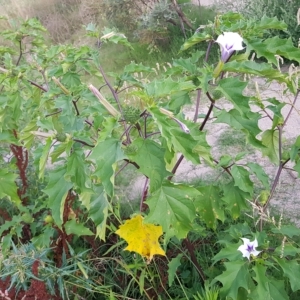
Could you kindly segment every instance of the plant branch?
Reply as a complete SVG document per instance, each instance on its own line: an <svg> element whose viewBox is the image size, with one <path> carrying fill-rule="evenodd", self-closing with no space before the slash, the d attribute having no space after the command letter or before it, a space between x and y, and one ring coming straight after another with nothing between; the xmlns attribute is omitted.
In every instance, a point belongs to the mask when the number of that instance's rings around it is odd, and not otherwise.
<svg viewBox="0 0 300 300"><path fill-rule="evenodd" d="M162 133L159 131L156 132L154 132L147 135L146 138L150 137L154 135Z"/></svg>
<svg viewBox="0 0 300 300"><path fill-rule="evenodd" d="M123 88L124 89L118 90L117 89L118 94L132 87L134 87L133 84L132 86L128 86Z"/></svg>
<svg viewBox="0 0 300 300"><path fill-rule="evenodd" d="M47 92L47 88L46 90L44 87L33 81L28 79L26 79L29 83L37 87L45 92ZM4 73L8 73L9 71L7 69L0 67L0 71Z"/></svg>
<svg viewBox="0 0 300 300"><path fill-rule="evenodd" d="M184 156L182 153L176 163L171 172L172 172L172 176L171 174L168 178L168 180L171 180L175 174L184 157Z"/></svg>
<svg viewBox="0 0 300 300"><path fill-rule="evenodd" d="M189 28L194 29L193 25L191 23L187 18L180 7L177 2L177 0L171 0L171 1L178 16L182 22L186 24Z"/></svg>
<svg viewBox="0 0 300 300"><path fill-rule="evenodd" d="M18 66L22 57L23 53L22 48L22 38L19 42L19 50L20 50L18 59L16 63L16 66Z"/></svg>
<svg viewBox="0 0 300 300"><path fill-rule="evenodd" d="M45 115L45 119L46 118L50 116L52 116L58 114L62 112L62 109L59 109L58 111Z"/></svg>
<svg viewBox="0 0 300 300"><path fill-rule="evenodd" d="M128 161L124 163L116 173L115 176L116 178L121 171L127 166L128 166L129 162L129 161Z"/></svg>
<svg viewBox="0 0 300 300"><path fill-rule="evenodd" d="M203 130L209 118L215 103L215 102L212 98L211 103L209 109L206 115L204 120L201 125L199 129L201 131Z"/></svg>
<svg viewBox="0 0 300 300"><path fill-rule="evenodd" d="M27 80L30 84L35 86L42 90L42 91L47 92L48 90L42 86L33 81L32 81L28 79Z"/></svg>
<svg viewBox="0 0 300 300"><path fill-rule="evenodd" d="M106 84L110 90L118 106L119 110L123 117L123 112L119 99L118 95L110 83L101 65L99 65L99 68L102 75Z"/></svg>
<svg viewBox="0 0 300 300"><path fill-rule="evenodd" d="M283 124L283 128L285 126L293 110L299 94L300 92L300 90L298 89L296 94L294 98L294 100L285 120Z"/></svg>
<svg viewBox="0 0 300 300"><path fill-rule="evenodd" d="M226 167L222 166L221 166L225 172L226 172L232 177L233 177L229 169L230 169L230 167L234 164L231 165ZM212 160L217 164L219 164L219 161L215 159Z"/></svg>
<svg viewBox="0 0 300 300"><path fill-rule="evenodd" d="M89 147L94 148L94 145L92 145L84 141L77 139L73 139L73 141L78 142L84 145Z"/></svg>
<svg viewBox="0 0 300 300"><path fill-rule="evenodd" d="M193 120L195 122L197 121L199 112L199 108L201 96L201 89L198 89L197 92L197 96L196 103L195 112Z"/></svg>
<svg viewBox="0 0 300 300"><path fill-rule="evenodd" d="M212 45L214 41L212 40L210 40L207 48L205 57L204 62L207 62L208 60L208 59Z"/></svg>
<svg viewBox="0 0 300 300"><path fill-rule="evenodd" d="M273 119L269 113L264 109L262 110L271 121L273 121Z"/></svg>
<svg viewBox="0 0 300 300"><path fill-rule="evenodd" d="M215 101L211 98L209 94L208 95L208 96L211 102L211 105L207 114L202 124L199 129L201 131L202 131L206 123L209 118L211 112L214 106ZM201 89L198 89L197 92L196 108L193 121L196 123L198 115L199 107L201 96ZM171 180L176 172L184 157L181 153L181 155L172 170L172 175L168 177L168 180ZM210 41L208 45L204 62L207 62L209 54L210 54L211 47L213 43L213 41Z"/></svg>
<svg viewBox="0 0 300 300"><path fill-rule="evenodd" d="M45 82L46 88L47 86L47 92L49 89L49 84L47 78L45 74L45 70L42 70L41 73Z"/></svg>
<svg viewBox="0 0 300 300"><path fill-rule="evenodd" d="M140 124L137 122L135 125L135 126L137 129L139 133L140 137L145 138L147 137L145 135L144 137Z"/></svg>
<svg viewBox="0 0 300 300"><path fill-rule="evenodd" d="M285 165L290 159L288 159L285 161L280 163L280 164L276 173L276 175L273 183L271 189L270 194L267 201L264 205L263 207L263 211L265 211L270 202L272 197L273 197L275 191L280 178L281 173Z"/></svg>
<svg viewBox="0 0 300 300"><path fill-rule="evenodd" d="M121 136L120 137L120 141L125 134L127 137L130 135L128 135L133 126L134 125L130 125L126 128L125 129ZM127 141L130 141L129 138L127 138Z"/></svg>
<svg viewBox="0 0 300 300"><path fill-rule="evenodd" d="M88 120L83 121L86 123L91 127L93 127L93 123Z"/></svg>
<svg viewBox="0 0 300 300"><path fill-rule="evenodd" d="M206 279L204 272L199 264L195 255L195 251L194 247L191 242L190 242L188 238L185 238L184 241L183 241L190 255L192 261L198 272L200 276L204 283Z"/></svg>
<svg viewBox="0 0 300 300"><path fill-rule="evenodd" d="M147 196L148 186L149 179L150 178L146 177L144 185L142 192L140 204L140 212L144 211L143 210L143 206L145 199L146 201Z"/></svg>
<svg viewBox="0 0 300 300"><path fill-rule="evenodd" d="M137 169L141 169L140 168L138 164L127 159L124 159L124 161L129 163L136 167Z"/></svg>
<svg viewBox="0 0 300 300"><path fill-rule="evenodd" d="M76 111L76 116L79 116L80 115L77 105L77 101L79 100L76 101L72 100L73 105Z"/></svg>
<svg viewBox="0 0 300 300"><path fill-rule="evenodd" d="M99 68L101 73L103 77L115 100L118 106L119 110L119 112L121 113L123 120L124 118L124 116L120 101L117 93L112 86L109 81L101 65L99 65ZM124 122L123 127L124 125L124 131L126 135L127 141L127 143L130 143L130 138L128 133L126 124Z"/></svg>
<svg viewBox="0 0 300 300"><path fill-rule="evenodd" d="M282 158L282 125L279 125L277 126L279 134L278 135L278 145L279 149L278 147L279 153L279 161L281 164Z"/></svg>

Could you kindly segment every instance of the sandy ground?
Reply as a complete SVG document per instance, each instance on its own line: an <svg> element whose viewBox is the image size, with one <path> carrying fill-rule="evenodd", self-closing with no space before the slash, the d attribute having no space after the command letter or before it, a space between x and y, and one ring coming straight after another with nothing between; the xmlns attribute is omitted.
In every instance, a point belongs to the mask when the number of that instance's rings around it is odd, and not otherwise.
<svg viewBox="0 0 300 300"><path fill-rule="evenodd" d="M214 0L193 0L192 2L197 5L197 4L199 5L208 6L214 4Z"/></svg>

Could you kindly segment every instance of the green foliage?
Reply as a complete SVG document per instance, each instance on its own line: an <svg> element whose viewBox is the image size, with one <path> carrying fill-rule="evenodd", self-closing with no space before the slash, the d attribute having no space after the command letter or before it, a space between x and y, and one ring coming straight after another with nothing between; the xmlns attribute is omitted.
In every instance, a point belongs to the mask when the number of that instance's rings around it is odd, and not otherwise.
<svg viewBox="0 0 300 300"><path fill-rule="evenodd" d="M247 269L247 263L242 261L238 261L234 262L224 262L226 270L222 274L217 277L216 277L214 282L219 281L221 282L223 286L221 290L221 295L230 297L233 299L238 299L238 297L239 289L243 289L243 288L248 291L249 287L250 276Z"/></svg>
<svg viewBox="0 0 300 300"><path fill-rule="evenodd" d="M245 19L237 14L230 13L217 18L185 42L182 51L208 41L208 47L203 63L199 63L204 51L184 52L186 56L175 59L168 69L155 69L156 77L151 68L142 64L130 63L121 74L111 73L107 76L100 50L86 46L76 47L69 45L46 46L43 36L44 29L36 19L30 19L21 24L18 30L6 30L1 35L12 44L11 49L3 48L0 72L1 93L0 130L1 160L0 179L0 195L2 199L0 212L1 256L0 272L7 290L10 285L25 293L35 277L44 282L51 293L67 299L72 291L85 299L127 298L148 299L161 297L168 299L180 298L217 299L254 299L263 296L272 300L278 293L283 300L299 293L300 286L293 275L299 276L299 230L293 226L285 226L271 218L267 211L282 172L288 162L299 173L299 137L283 151L284 127L290 116L281 114L283 107L292 113L298 96L298 75L277 70L275 54L300 62L299 52L290 41L276 37L264 39L269 30L286 28L284 23L274 18L262 18L259 22ZM136 187L129 179L122 186L116 178L122 172L129 166L133 167L137 185L142 186L139 198L139 215L144 214L145 223L162 228L164 234L159 240L164 246L167 258L157 256L150 265L139 255L124 251L124 242L115 235L117 229L133 211L124 213L124 199L128 189L135 191ZM208 59L213 42L221 32L238 30L245 40L246 48L242 55L231 54L230 62L218 63L219 72L215 72L215 64L211 64ZM228 127L259 153L267 157L266 163L260 164L240 141L244 149L223 150L233 144L230 140L219 149L208 143L206 136L221 124ZM281 102L275 98L263 98L258 89L252 90L249 75L261 76L265 81L275 81L294 97L293 104ZM218 173L213 181L190 185L188 179L175 176L183 158L205 173L209 170ZM88 35L102 45L119 44L131 47L125 36L111 29L105 29L102 35L92 23L86 27ZM249 257L241 254L240 241L242 237L245 244L249 238L257 240L258 246L248 245ZM260 64L252 61L250 55L253 51L268 62ZM253 225L249 226L239 218L252 213ZM264 130L258 123L266 117L270 119L270 126ZM272 163L278 166L272 177L266 171ZM38 262L48 266L37 273L34 267ZM209 109L200 99L205 93L209 102ZM191 118L187 118L191 104L196 106ZM220 284L220 292L212 288L213 284ZM205 291L201 290L204 282L208 282ZM128 238L134 243L129 229ZM221 108L226 99L227 108ZM200 109L206 113L199 115ZM273 224L268 227L266 221Z"/></svg>
<svg viewBox="0 0 300 300"><path fill-rule="evenodd" d="M297 13L299 8L299 4L297 0L293 0L289 1L289 5L284 5L287 3L283 0L276 0L271 2L267 0L261 1L252 1L247 3L240 11L248 18L254 18L260 20L263 16L274 17L276 16L279 20L283 20L287 25L287 30L273 30L267 35L272 36L279 36L280 38L284 38L291 37L294 45L297 46L300 35L300 31L299 27L297 23Z"/></svg>
<svg viewBox="0 0 300 300"><path fill-rule="evenodd" d="M207 284L205 284L205 287L206 288L202 289L201 295L198 291L197 295L194 295L194 299L197 300L217 300L219 296L219 291L218 287L215 286L211 287Z"/></svg>
<svg viewBox="0 0 300 300"><path fill-rule="evenodd" d="M166 235L167 240L171 237L175 236L179 238L183 238L187 236L187 234L192 228L192 223L196 216L195 212L194 199L199 196L199 192L195 189L189 186L172 184L168 182L166 182L150 196L147 202L150 208L150 212L146 219L146 222L153 222L161 224Z"/></svg>

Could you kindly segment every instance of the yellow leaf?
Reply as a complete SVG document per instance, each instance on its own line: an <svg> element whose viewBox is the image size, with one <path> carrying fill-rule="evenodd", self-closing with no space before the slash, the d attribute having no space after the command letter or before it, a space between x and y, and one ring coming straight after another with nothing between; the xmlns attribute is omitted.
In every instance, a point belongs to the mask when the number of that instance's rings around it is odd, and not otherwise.
<svg viewBox="0 0 300 300"><path fill-rule="evenodd" d="M164 250L160 246L158 242L158 238L163 234L162 227L152 224L143 224L143 218L140 214L131 219L127 220L124 224L120 226L116 233L128 243L128 246L123 250L133 251L138 253L144 257L146 257L148 262L150 262L155 254L165 255Z"/></svg>

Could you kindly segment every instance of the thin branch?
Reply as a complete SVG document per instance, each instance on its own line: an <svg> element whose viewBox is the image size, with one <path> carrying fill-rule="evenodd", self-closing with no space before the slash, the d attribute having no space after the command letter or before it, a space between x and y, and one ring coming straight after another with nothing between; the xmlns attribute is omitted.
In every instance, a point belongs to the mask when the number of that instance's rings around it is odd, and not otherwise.
<svg viewBox="0 0 300 300"><path fill-rule="evenodd" d="M208 59L212 45L214 42L213 40L210 40L207 48L205 57L204 62L207 62L208 60Z"/></svg>
<svg viewBox="0 0 300 300"><path fill-rule="evenodd" d="M199 129L201 131L202 131L209 117L214 106L215 101L211 98L209 94L208 95L211 102L211 105L207 114L202 124ZM201 96L201 89L198 89L197 92L196 109L193 121L196 123L198 115L199 107ZM184 157L181 153L181 155L172 170L172 175L168 177L168 180L171 180L176 172ZM207 62L209 54L210 54L211 47L213 43L213 41L211 40L208 45L205 57L204 62ZM229 170L230 176L231 174Z"/></svg>
<svg viewBox="0 0 300 300"><path fill-rule="evenodd" d="M139 123L137 122L135 125L135 126L137 129L139 133L140 137L145 138L146 138L143 134L142 130Z"/></svg>
<svg viewBox="0 0 300 300"><path fill-rule="evenodd" d="M22 38L19 42L19 49L20 51L18 59L16 63L16 66L18 66L22 57L23 53L22 48Z"/></svg>
<svg viewBox="0 0 300 300"><path fill-rule="evenodd" d="M77 139L73 139L73 141L78 142L84 145L89 147L93 148L96 146L87 143L87 142Z"/></svg>
<svg viewBox="0 0 300 300"><path fill-rule="evenodd" d="M42 70L41 73L45 82L46 88L47 86L47 92L49 89L49 84L45 74L45 70Z"/></svg>
<svg viewBox="0 0 300 300"><path fill-rule="evenodd" d="M269 113L264 109L262 110L271 121L273 121L273 119Z"/></svg>
<svg viewBox="0 0 300 300"><path fill-rule="evenodd" d="M124 88L118 91L117 89L118 94L122 92L127 89L128 89L135 86L132 85L130 86L124 87Z"/></svg>
<svg viewBox="0 0 300 300"><path fill-rule="evenodd" d="M86 123L91 127L93 127L93 123L88 120L83 121Z"/></svg>
<svg viewBox="0 0 300 300"><path fill-rule="evenodd" d="M123 115L123 111L120 103L118 95L108 80L108 79L101 65L99 65L99 68L102 75L106 84L109 88L111 92L112 93L114 98L117 103L120 113Z"/></svg>
<svg viewBox="0 0 300 300"><path fill-rule="evenodd" d="M33 85L37 87L43 91L45 92L49 91L47 89L40 85L35 82L31 81L32 80L27 79L28 82Z"/></svg>
<svg viewBox="0 0 300 300"><path fill-rule="evenodd" d="M150 137L154 135L162 133L159 131L156 132L154 132L147 135L146 138Z"/></svg>
<svg viewBox="0 0 300 300"><path fill-rule="evenodd" d="M149 115L147 113L144 117L144 136L147 137L148 137L147 132L147 119ZM144 115L144 111L141 115L141 117L143 113Z"/></svg>
<svg viewBox="0 0 300 300"><path fill-rule="evenodd" d="M280 164L282 160L282 125L279 125L277 126L278 130L278 139L279 137L278 141L279 159Z"/></svg>
<svg viewBox="0 0 300 300"><path fill-rule="evenodd" d="M199 129L201 131L203 130L209 118L215 103L215 102L216 101L212 100L208 111L203 122L202 123Z"/></svg>
<svg viewBox="0 0 300 300"><path fill-rule="evenodd" d="M171 172L172 172L172 176L171 174L168 178L168 180L171 180L175 174L184 157L184 156L182 153L181 155L177 161Z"/></svg>
<svg viewBox="0 0 300 300"><path fill-rule="evenodd" d="M206 95L209 99L211 102L215 102L215 101L211 96L209 92L207 92Z"/></svg>
<svg viewBox="0 0 300 300"><path fill-rule="evenodd" d="M50 117L48 116L52 116L58 114L62 112L62 109L60 109L57 111L46 115L45 118Z"/></svg>
<svg viewBox="0 0 300 300"><path fill-rule="evenodd" d="M115 176L116 178L122 170L127 166L129 165L129 161L128 161L124 163L116 173Z"/></svg>
<svg viewBox="0 0 300 300"><path fill-rule="evenodd" d="M191 23L185 15L181 8L180 7L177 2L177 0L171 0L171 1L176 12L181 21L186 24L186 25L192 29L194 29L193 25Z"/></svg>
<svg viewBox="0 0 300 300"><path fill-rule="evenodd" d="M226 172L232 177L233 177L229 169L230 169L230 167L234 164L230 164L232 165L226 167L222 166L221 166L225 172ZM219 164L219 161L215 159L212 160L217 164Z"/></svg>
<svg viewBox="0 0 300 300"><path fill-rule="evenodd" d="M195 122L197 121L199 112L199 108L201 96L201 89L198 89L197 92L197 96L196 103L195 112L193 120Z"/></svg>
<svg viewBox="0 0 300 300"><path fill-rule="evenodd" d="M287 160L283 162L281 162L279 166L273 183L271 189L270 194L267 201L264 205L263 207L263 211L265 211L266 210L269 203L271 199L272 198L275 191L280 178L281 173L285 165L290 159Z"/></svg>
<svg viewBox="0 0 300 300"><path fill-rule="evenodd" d="M101 91L101 89L106 86L107 86L107 82L106 84L102 85L97 89L100 91Z"/></svg>
<svg viewBox="0 0 300 300"><path fill-rule="evenodd" d="M140 204L140 211L141 213L143 209L143 205L145 200L147 196L148 185L149 179L150 178L146 177L144 185L142 192Z"/></svg>
<svg viewBox="0 0 300 300"><path fill-rule="evenodd" d="M300 90L298 89L293 102L291 107L285 120L283 124L283 128L285 126L293 110L297 99L300 92Z"/></svg>
<svg viewBox="0 0 300 300"><path fill-rule="evenodd" d="M206 279L206 278L204 273L199 263L198 262L197 258L195 254L195 250L193 245L192 244L187 237L186 239L185 237L184 242L184 243L190 255L192 261L198 272L200 276L204 283Z"/></svg>
<svg viewBox="0 0 300 300"><path fill-rule="evenodd" d="M37 87L45 92L49 91L48 90L44 88L44 87L33 81L28 79L26 79L29 83ZM1 67L0 66L0 71L4 73L8 73L9 71Z"/></svg>
<svg viewBox="0 0 300 300"><path fill-rule="evenodd" d="M137 168L137 169L141 169L140 168L138 164L127 159L125 159L123 160L131 164Z"/></svg>
<svg viewBox="0 0 300 300"><path fill-rule="evenodd" d="M76 101L72 100L73 105L76 111L76 116L79 116L80 115L77 105L77 101L79 100Z"/></svg>
<svg viewBox="0 0 300 300"><path fill-rule="evenodd" d="M101 73L103 77L115 100L118 106L120 112L124 120L124 116L120 101L118 95L110 83L101 65L99 65L99 68ZM126 123L123 123L124 129L125 135L126 133L127 143L130 143L130 138L127 129Z"/></svg>
<svg viewBox="0 0 300 300"><path fill-rule="evenodd" d="M120 137L120 139L121 141L124 135L128 136L129 133L133 126L134 125L128 125L130 126L126 128Z"/></svg>

